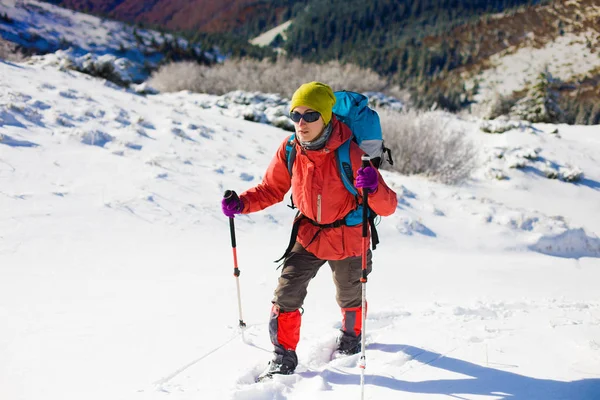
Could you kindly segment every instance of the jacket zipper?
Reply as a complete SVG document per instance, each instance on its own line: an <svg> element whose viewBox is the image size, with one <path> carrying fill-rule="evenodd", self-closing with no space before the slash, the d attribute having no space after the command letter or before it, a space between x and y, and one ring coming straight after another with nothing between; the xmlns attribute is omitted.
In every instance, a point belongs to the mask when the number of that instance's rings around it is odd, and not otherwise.
<svg viewBox="0 0 600 400"><path fill-rule="evenodd" d="M318 194L317 197L317 221L320 225L321 221L321 194Z"/></svg>

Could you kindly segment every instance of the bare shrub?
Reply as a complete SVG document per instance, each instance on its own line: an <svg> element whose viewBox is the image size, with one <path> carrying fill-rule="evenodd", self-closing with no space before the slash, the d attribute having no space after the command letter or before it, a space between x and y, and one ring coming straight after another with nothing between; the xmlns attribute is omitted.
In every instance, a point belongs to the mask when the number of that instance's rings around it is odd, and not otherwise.
<svg viewBox="0 0 600 400"><path fill-rule="evenodd" d="M495 93L494 97L490 103L488 112L485 117L489 119L495 119L502 116L509 115L511 109L516 103L519 99L513 95L503 95L499 93Z"/></svg>
<svg viewBox="0 0 600 400"><path fill-rule="evenodd" d="M477 153L474 146L464 133L449 125L448 114L437 111L422 112L411 110L399 113L385 110L378 110L380 116L385 142L392 152L394 159L394 165L385 164L385 168L407 175L422 175L447 184L457 184L469 178L477 165Z"/></svg>
<svg viewBox="0 0 600 400"><path fill-rule="evenodd" d="M19 51L14 43L5 40L0 37L0 59L13 62L21 62L25 61L25 56Z"/></svg>
<svg viewBox="0 0 600 400"><path fill-rule="evenodd" d="M334 61L324 64L314 64L304 63L298 59L290 60L281 58L274 62L267 60L258 61L251 59L228 59L224 63L209 67L189 62L176 63L165 65L152 74L150 81L151 86L163 92L169 92L185 90L220 95L236 90L240 90L252 92L276 93L286 97L291 97L294 92L301 84L315 80L329 84L335 90L351 90L360 92L369 91L382 91L387 85L387 81L371 70L361 68L354 65L344 64Z"/></svg>
<svg viewBox="0 0 600 400"><path fill-rule="evenodd" d="M202 92L201 87L201 82L207 67L191 62L187 62L172 63L162 66L159 70L154 72L149 80L149 85L157 90L164 92L176 92L184 90L189 90L195 92Z"/></svg>
<svg viewBox="0 0 600 400"><path fill-rule="evenodd" d="M298 86L306 81L315 80L329 84L335 90L340 90L344 89L358 92L375 91L383 91L388 85L385 79L370 69L366 69L352 64L342 64L338 61L332 61L322 65L306 64L311 72L313 67L317 70L314 74L315 78L306 80L297 85Z"/></svg>

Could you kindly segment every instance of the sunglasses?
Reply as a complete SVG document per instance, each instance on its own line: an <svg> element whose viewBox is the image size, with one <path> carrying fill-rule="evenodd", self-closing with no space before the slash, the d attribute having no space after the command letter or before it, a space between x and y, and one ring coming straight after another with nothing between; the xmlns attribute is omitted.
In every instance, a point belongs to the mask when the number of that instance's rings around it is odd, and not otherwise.
<svg viewBox="0 0 600 400"><path fill-rule="evenodd" d="M315 111L309 111L302 114L298 112L294 111L295 112L291 112L289 116L292 121L296 123L299 123L302 118L305 122L310 123L317 121L320 117L321 116L319 112Z"/></svg>

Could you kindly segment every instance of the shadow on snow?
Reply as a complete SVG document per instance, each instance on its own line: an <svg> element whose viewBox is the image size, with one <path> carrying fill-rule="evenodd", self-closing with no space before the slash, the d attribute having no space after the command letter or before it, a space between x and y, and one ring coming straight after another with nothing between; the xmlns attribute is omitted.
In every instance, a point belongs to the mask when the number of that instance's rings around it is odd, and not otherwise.
<svg viewBox="0 0 600 400"><path fill-rule="evenodd" d="M36 147L39 145L37 144L32 142L19 140L13 138L7 135L4 135L0 134L0 144L9 145L7 146L14 147Z"/></svg>
<svg viewBox="0 0 600 400"><path fill-rule="evenodd" d="M365 384L388 388L392 390L410 393L433 394L439 394L457 398L460 394L486 396L501 396L500 399L521 400L596 400L600 399L600 378L585 379L568 382L546 379L535 378L479 365L409 345L391 344L373 344L368 347L370 351L380 351L390 353L405 353L413 359L431 367L437 368L464 375L464 378L427 380L418 382L412 382L381 375L366 375ZM348 375L336 371L326 370L327 382L335 384L349 384Z"/></svg>

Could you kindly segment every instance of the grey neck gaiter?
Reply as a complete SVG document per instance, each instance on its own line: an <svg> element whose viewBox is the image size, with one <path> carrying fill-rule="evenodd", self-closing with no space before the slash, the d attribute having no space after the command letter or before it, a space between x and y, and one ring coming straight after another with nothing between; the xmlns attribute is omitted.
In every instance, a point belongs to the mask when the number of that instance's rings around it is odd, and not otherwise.
<svg viewBox="0 0 600 400"><path fill-rule="evenodd" d="M324 147L330 136L332 131L332 124L331 120L327 126L326 126L321 134L315 140L307 142L299 141L302 147L307 150L318 150Z"/></svg>

